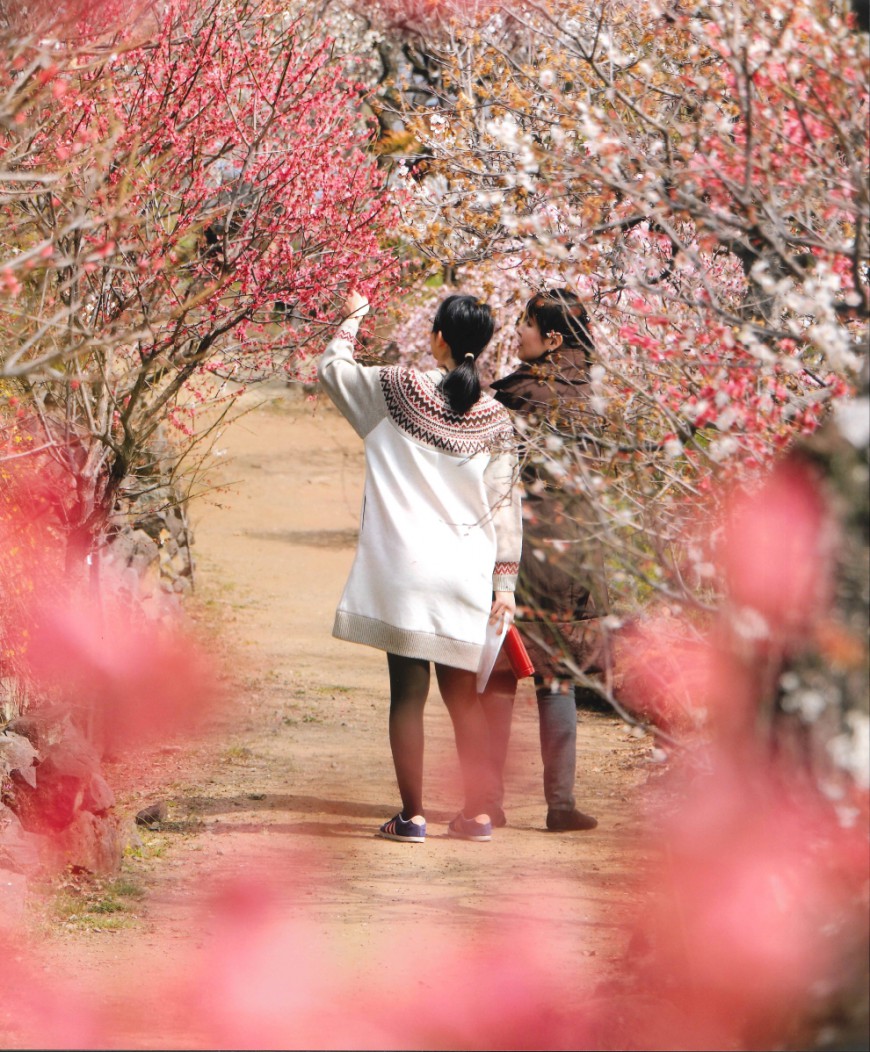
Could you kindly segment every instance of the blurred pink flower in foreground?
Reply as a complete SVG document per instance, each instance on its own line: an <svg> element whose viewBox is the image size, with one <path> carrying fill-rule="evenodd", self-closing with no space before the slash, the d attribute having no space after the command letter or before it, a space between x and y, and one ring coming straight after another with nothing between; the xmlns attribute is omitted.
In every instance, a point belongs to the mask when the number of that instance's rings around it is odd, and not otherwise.
<svg viewBox="0 0 870 1052"><path fill-rule="evenodd" d="M649 949L644 959L627 962L630 985L649 1002L650 1014L628 1047L684 1049L767 1048L801 1038L815 998L823 1007L823 993L836 990L854 954L866 946L868 881L870 877L866 828L842 828L831 805L808 787L804 777L747 750L743 755L714 750L707 757L707 771L676 769L670 788L678 802L671 814L649 813L649 822L655 822L659 861L646 876L653 902L637 925L638 942ZM660 1044L643 1044L646 1025Z"/></svg>
<svg viewBox="0 0 870 1052"><path fill-rule="evenodd" d="M708 634L703 634L676 617L659 615L649 617L625 630L618 640L618 660L622 695L634 710L668 732L682 734L701 728L708 720L743 723L755 699L753 685L729 652Z"/></svg>
<svg viewBox="0 0 870 1052"><path fill-rule="evenodd" d="M808 463L792 457L777 466L758 492L734 494L727 512L720 559L730 600L737 612L749 611L761 616L765 624L757 626L762 632L765 627L784 643L799 643L812 624L823 615L831 599L832 567L834 531L820 477Z"/></svg>
<svg viewBox="0 0 870 1052"><path fill-rule="evenodd" d="M161 620L149 620L106 572L96 586L85 573L70 573L67 564L68 541L60 511L71 499L64 476L55 477L37 467L7 467L0 499L0 593L4 608L0 614L0 669L29 681L34 704L46 699L74 707L82 717L94 715L105 745L122 749L192 729L217 698L216 677L205 650L168 606Z"/></svg>
<svg viewBox="0 0 870 1052"><path fill-rule="evenodd" d="M595 1047L586 1005L589 980L581 968L579 951L544 939L538 926L518 917L494 929L486 919L471 919L462 936L452 928L440 929L431 916L412 932L378 934L374 922L363 946L328 928L303 892L313 860L287 856L277 864L274 855L244 858L245 871L288 874L283 881L273 877L239 877L210 892L205 888L184 944L172 943L171 958L157 967L153 958L125 962L98 990L75 978L66 985L44 975L37 950L30 964L15 964L10 987L23 1007L22 1026L27 1042L52 1047L131 1047L131 1036L160 1035L189 1048L519 1049ZM538 888L562 901L564 892L544 879ZM147 986L136 980L147 974Z"/></svg>
<svg viewBox="0 0 870 1052"><path fill-rule="evenodd" d="M586 982L575 951L559 960L559 950L542 937L539 927L519 917L493 931L484 921L470 921L466 936L457 937L452 929L439 930L431 918L402 935L370 933L364 952L356 955L341 937L326 934L323 923L287 905L287 891L272 883L248 879L224 889L209 905L215 937L201 967L193 974L189 991L191 1011L211 1028L207 1032L217 1048L583 1048L589 1037L580 993ZM544 880L539 887L543 896L557 891ZM364 962L363 978L353 961Z"/></svg>
<svg viewBox="0 0 870 1052"><path fill-rule="evenodd" d="M323 858L237 858L248 873L268 873L267 877L237 877L203 897L183 945L173 941L166 966L131 962L101 989L52 984L41 971L21 969L12 989L26 993L31 1039L53 1047L124 1047L132 1035L161 1035L189 1048L673 1049L769 1048L804 1036L797 1026L819 991L836 985L844 950L866 938L867 841L858 830L840 830L823 805L798 792L779 772L755 773L720 757L707 773L680 784L684 800L669 818L656 809L645 850L655 857L633 916L608 917L608 924L632 923L635 934L616 981L600 986L578 944L552 937L558 924L495 912L498 922L470 917L461 935L424 912L412 932L391 924L378 931L376 914L365 933L328 923L315 896L326 872ZM565 889L545 878L536 884L541 901L565 902ZM148 974L145 988L135 978Z"/></svg>
<svg viewBox="0 0 870 1052"><path fill-rule="evenodd" d="M825 1000L819 991L834 992L867 946L870 875L866 790L854 783L835 808L800 761L776 754L769 737L778 680L788 661L815 646L828 627L834 576L834 525L823 483L813 467L797 456L783 461L755 491L734 493L727 505L717 553L728 601L703 629L693 620L661 614L629 628L619 642L620 673L626 700L688 748L674 751L665 785L646 817L651 833L649 850L662 859L646 876L653 905L636 926L636 944L647 947L644 960L627 962L627 985L650 1000L650 1012L626 1046L681 1049L764 1048L807 1037L800 1029Z"/></svg>
<svg viewBox="0 0 870 1052"><path fill-rule="evenodd" d="M158 624L131 616L128 610L105 608L96 602L74 597L65 602L35 607L30 643L25 660L28 672L42 687L96 716L107 745L118 749L159 741L178 733L193 730L217 697L217 682L209 656L182 625L171 622Z"/></svg>
<svg viewBox="0 0 870 1052"><path fill-rule="evenodd" d="M0 1005L0 1024L4 1042L10 1039L21 1040L21 1047L40 1048L97 1048L110 1046L110 1037L98 1017L90 993L76 989L75 979L62 984L55 981L40 962L38 946L34 951L33 938L25 939L24 933L0 929L0 960L2 964L2 1001Z"/></svg>
<svg viewBox="0 0 870 1052"><path fill-rule="evenodd" d="M715 733L753 734L759 706L773 690L781 661L812 643L814 631L826 622L833 588L833 547L836 534L821 481L814 469L800 458L789 458L776 467L755 492L735 491L726 503L721 535L716 546L719 575L728 596L725 605L706 627L686 618L656 613L627 628L618 643L620 673L626 698L664 729L692 729L708 723Z"/></svg>

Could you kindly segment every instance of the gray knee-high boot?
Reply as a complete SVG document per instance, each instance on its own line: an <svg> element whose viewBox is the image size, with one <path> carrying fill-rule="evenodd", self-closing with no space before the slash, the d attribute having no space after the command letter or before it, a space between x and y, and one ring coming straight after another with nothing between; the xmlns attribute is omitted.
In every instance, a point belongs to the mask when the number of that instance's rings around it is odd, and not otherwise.
<svg viewBox="0 0 870 1052"><path fill-rule="evenodd" d="M552 692L542 687L536 691L538 704L541 749L544 771L544 792L549 811L570 811L575 807L574 786L576 770L576 751L577 715L573 692L565 694Z"/></svg>

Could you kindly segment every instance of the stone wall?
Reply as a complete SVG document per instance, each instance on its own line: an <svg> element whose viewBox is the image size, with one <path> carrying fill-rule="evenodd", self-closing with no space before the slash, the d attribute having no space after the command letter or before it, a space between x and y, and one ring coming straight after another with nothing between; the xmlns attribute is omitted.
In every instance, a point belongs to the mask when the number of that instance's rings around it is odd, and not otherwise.
<svg viewBox="0 0 870 1052"><path fill-rule="evenodd" d="M152 487L145 488L133 498L126 499L117 511L116 521L102 556L107 581L123 588L142 609L146 616L159 616L165 610L167 601L178 603L193 590L195 562L192 552L193 535L188 518L186 504L173 489L172 485L155 479Z"/></svg>
<svg viewBox="0 0 870 1052"><path fill-rule="evenodd" d="M99 754L74 723L69 714L54 710L12 719L0 732L0 926L22 919L29 878L58 872L68 867L95 875L112 875L119 870L126 840L130 839L132 820L125 820L115 812L115 795L102 774Z"/></svg>

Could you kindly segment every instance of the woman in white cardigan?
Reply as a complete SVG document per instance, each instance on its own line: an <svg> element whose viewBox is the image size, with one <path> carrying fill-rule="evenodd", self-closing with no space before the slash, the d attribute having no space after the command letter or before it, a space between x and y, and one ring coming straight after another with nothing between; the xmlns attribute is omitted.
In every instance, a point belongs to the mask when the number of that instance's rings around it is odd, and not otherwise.
<svg viewBox="0 0 870 1052"><path fill-rule="evenodd" d="M403 810L380 827L380 835L392 840L424 842L426 830L422 797L423 715L433 661L440 691L453 722L465 793L464 808L447 827L451 837L489 841L492 829L485 802L489 791L488 730L476 692L476 676L487 625L515 615L514 593L521 549L521 514L512 427L507 410L481 391L475 361L493 335L490 307L469 296L449 296L439 307L434 320L430 347L440 370L424 373L405 367L365 367L353 359L353 340L369 302L359 293L351 293L345 306L345 320L319 361L319 382L365 443L366 477L357 554L335 617L334 636L387 651L390 680L390 741Z"/></svg>

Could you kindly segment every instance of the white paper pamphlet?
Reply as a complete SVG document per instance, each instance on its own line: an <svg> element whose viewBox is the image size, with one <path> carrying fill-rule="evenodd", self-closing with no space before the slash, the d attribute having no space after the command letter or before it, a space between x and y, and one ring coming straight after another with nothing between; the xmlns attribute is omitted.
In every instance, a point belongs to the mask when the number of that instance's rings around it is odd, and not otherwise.
<svg viewBox="0 0 870 1052"><path fill-rule="evenodd" d="M487 622L486 635L481 654L477 675L477 694L483 693L489 680L493 668L508 630L510 623L509 618L505 617L496 626Z"/></svg>

